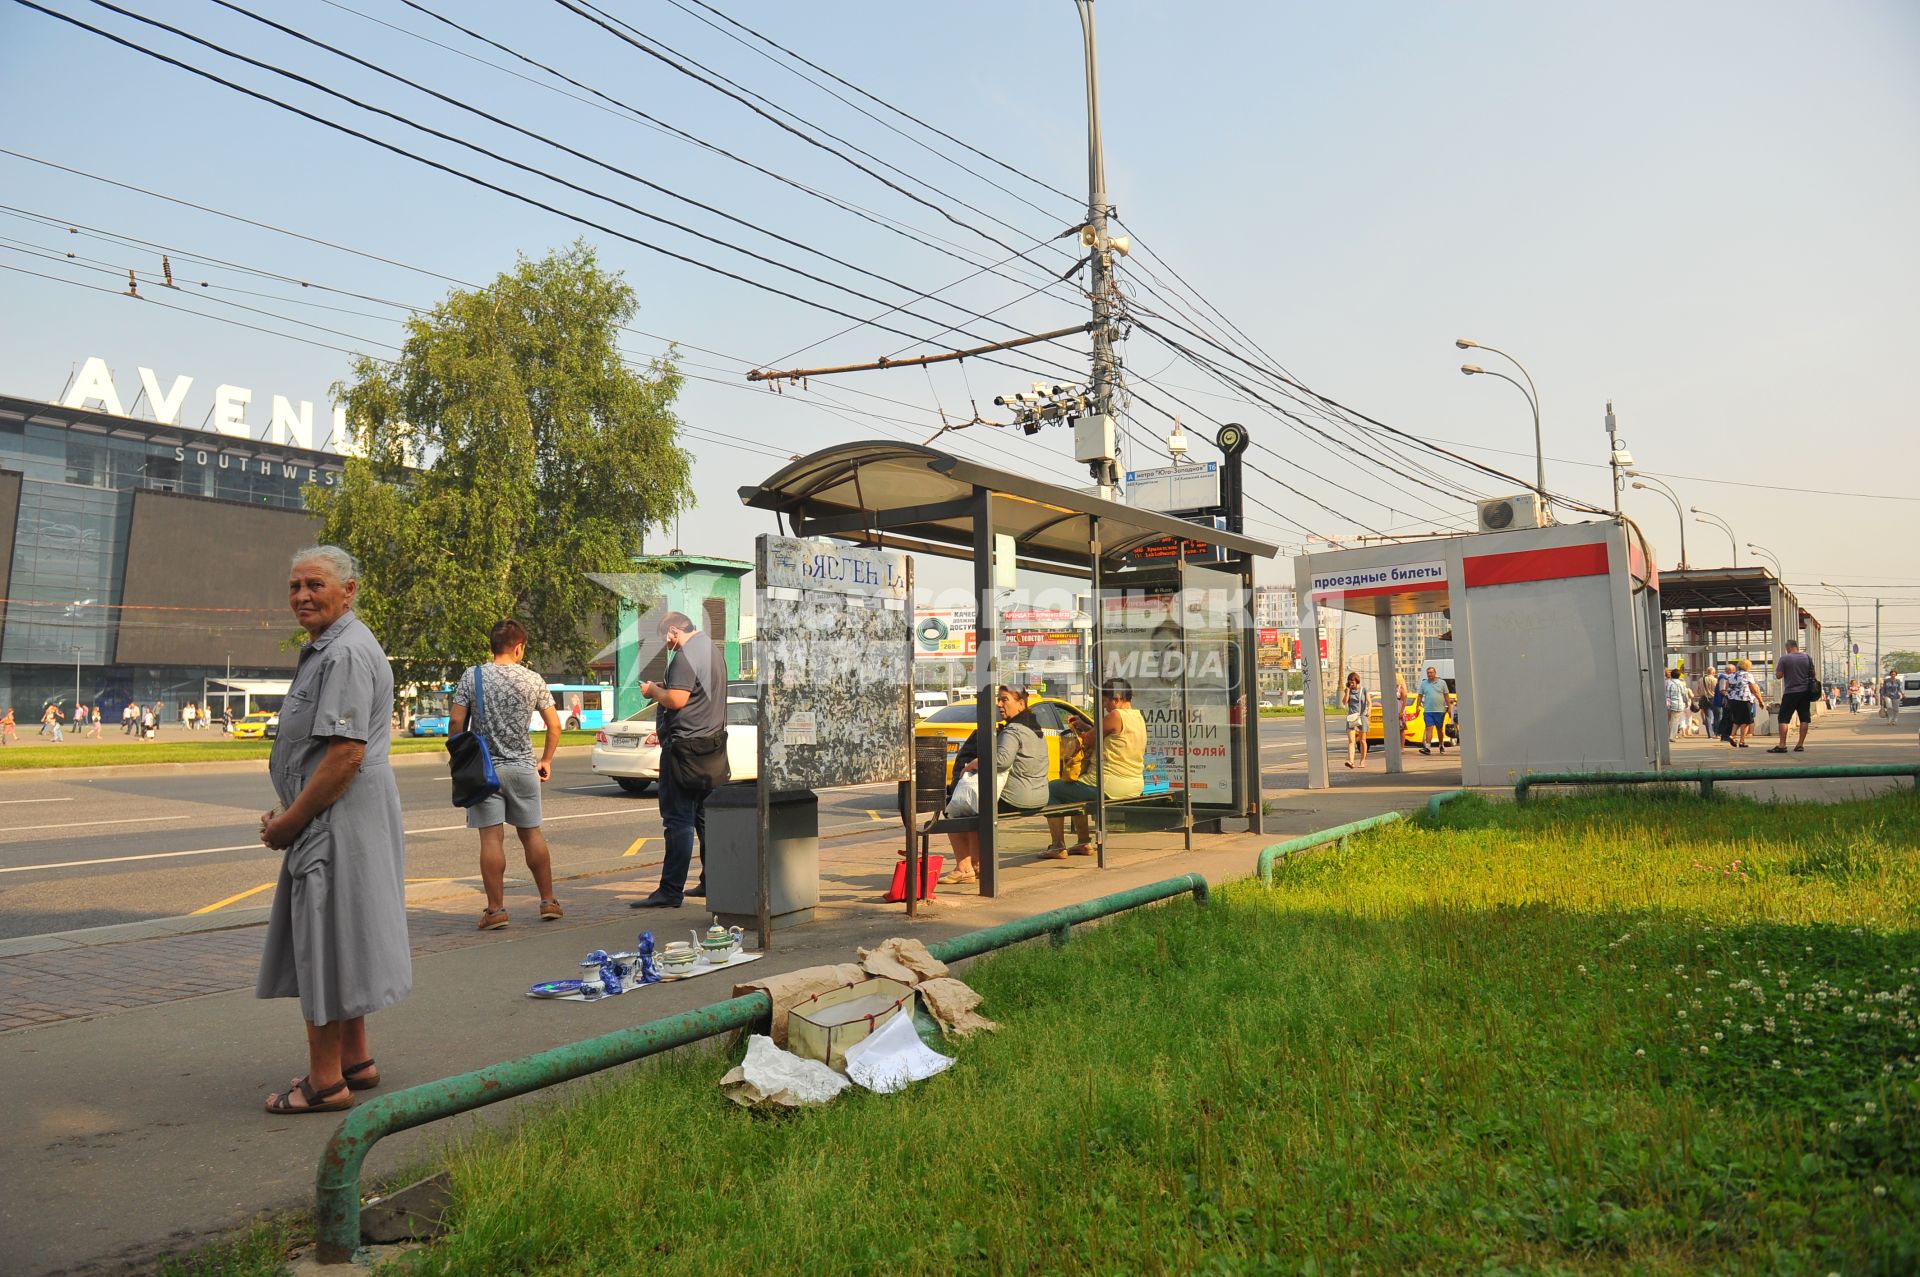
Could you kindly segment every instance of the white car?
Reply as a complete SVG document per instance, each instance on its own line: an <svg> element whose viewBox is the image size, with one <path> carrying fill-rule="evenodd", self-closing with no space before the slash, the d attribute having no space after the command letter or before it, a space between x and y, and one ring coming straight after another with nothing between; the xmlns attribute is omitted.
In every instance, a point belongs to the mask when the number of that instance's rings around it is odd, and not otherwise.
<svg viewBox="0 0 1920 1277"><path fill-rule="evenodd" d="M597 733L591 756L591 769L612 779L627 793L643 794L658 780L661 752L652 705L625 719L609 724ZM757 702L750 698L730 697L726 706L728 766L733 781L757 780Z"/></svg>

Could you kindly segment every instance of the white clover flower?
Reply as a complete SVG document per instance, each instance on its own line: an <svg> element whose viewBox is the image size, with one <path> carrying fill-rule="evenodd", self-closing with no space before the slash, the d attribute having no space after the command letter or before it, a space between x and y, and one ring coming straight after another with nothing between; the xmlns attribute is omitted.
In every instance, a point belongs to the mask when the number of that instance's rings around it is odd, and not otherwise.
<svg viewBox="0 0 1920 1277"><path fill-rule="evenodd" d="M1644 1048L1638 1048L1634 1053L1637 1058L1644 1058L1646 1053Z"/></svg>
<svg viewBox="0 0 1920 1277"><path fill-rule="evenodd" d="M1725 1035L1720 1031L1716 1030L1713 1036L1715 1041L1722 1041Z"/></svg>
<svg viewBox="0 0 1920 1277"><path fill-rule="evenodd" d="M1869 1100L1864 1103L1863 1107L1865 1111L1870 1114L1877 1111L1877 1106L1876 1102Z"/></svg>
<svg viewBox="0 0 1920 1277"><path fill-rule="evenodd" d="M1698 1049L1699 1054L1704 1055L1710 1054L1710 1048L1703 1043Z"/></svg>
<svg viewBox="0 0 1920 1277"><path fill-rule="evenodd" d="M1873 1190L1874 1196L1884 1198L1887 1194L1887 1188L1883 1185L1874 1185Z"/></svg>
<svg viewBox="0 0 1920 1277"><path fill-rule="evenodd" d="M1771 1062L1771 1068L1777 1070L1782 1068L1782 1062L1778 1059L1773 1059Z"/></svg>

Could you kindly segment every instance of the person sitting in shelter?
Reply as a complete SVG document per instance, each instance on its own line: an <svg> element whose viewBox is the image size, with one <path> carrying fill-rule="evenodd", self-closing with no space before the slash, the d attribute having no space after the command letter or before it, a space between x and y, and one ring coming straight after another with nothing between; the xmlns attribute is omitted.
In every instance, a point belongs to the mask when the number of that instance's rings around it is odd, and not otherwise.
<svg viewBox="0 0 1920 1277"><path fill-rule="evenodd" d="M1110 801L1137 798L1144 792L1146 729L1143 715L1132 707L1132 688L1127 679L1115 677L1106 681L1101 690L1103 710L1099 791L1087 777L1083 766L1080 778L1051 781L1048 787L1048 804L1094 803L1097 791ZM1072 815L1078 842L1070 849L1064 845L1065 816L1049 816L1050 845L1040 858L1059 859L1072 855L1092 855L1094 851L1088 814L1084 811ZM1092 749L1096 737L1090 720L1076 720L1074 728L1085 752Z"/></svg>
<svg viewBox="0 0 1920 1277"><path fill-rule="evenodd" d="M1002 685L995 698L1002 721L993 734L990 752L996 777L997 811L1008 814L1031 814L1045 807L1048 797L1049 756L1039 723L1029 709L1026 692ZM945 885L965 884L978 882L979 834L954 832L949 835L955 865L938 880ZM950 818L977 814L979 757L965 766L965 773L976 777L972 785L957 784L946 813Z"/></svg>

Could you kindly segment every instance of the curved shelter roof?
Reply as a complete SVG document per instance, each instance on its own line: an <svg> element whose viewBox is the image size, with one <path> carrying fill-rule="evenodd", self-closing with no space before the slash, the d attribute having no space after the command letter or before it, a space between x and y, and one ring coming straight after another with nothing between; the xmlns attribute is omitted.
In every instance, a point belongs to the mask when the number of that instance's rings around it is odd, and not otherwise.
<svg viewBox="0 0 1920 1277"><path fill-rule="evenodd" d="M1139 546L1176 537L1205 541L1236 554L1273 558L1278 547L1235 533L1200 528L1191 521L1134 507L992 467L917 444L875 440L835 445L789 463L758 485L742 486L738 493L746 506L775 512L789 520L794 535L832 536L860 543L915 549L956 558L972 558L979 536L974 525L983 493L992 499L991 532L1013 536L1019 557L1041 567L1090 568L1089 516L1098 518L1103 561L1120 559Z"/></svg>

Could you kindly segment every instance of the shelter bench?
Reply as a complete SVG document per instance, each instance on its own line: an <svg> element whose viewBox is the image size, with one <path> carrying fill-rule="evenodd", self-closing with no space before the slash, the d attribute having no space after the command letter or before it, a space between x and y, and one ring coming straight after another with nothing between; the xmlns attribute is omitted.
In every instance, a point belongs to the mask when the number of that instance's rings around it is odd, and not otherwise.
<svg viewBox="0 0 1920 1277"><path fill-rule="evenodd" d="M1069 803L1050 804L1044 808L997 813L996 823L1039 818L1067 817L1081 814L1093 819L1095 804L1089 800ZM936 833L968 833L977 830L977 817L952 817L939 816L916 828L920 843L920 855L923 863L930 850L931 836ZM1165 801L1171 793L1158 793L1125 799L1106 799L1106 808L1150 805Z"/></svg>

